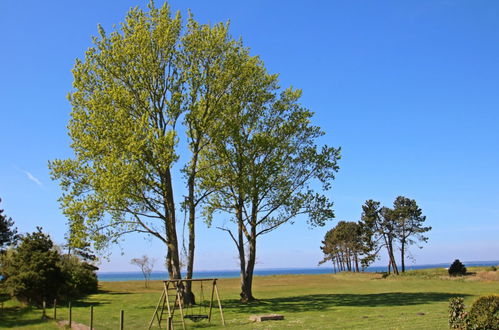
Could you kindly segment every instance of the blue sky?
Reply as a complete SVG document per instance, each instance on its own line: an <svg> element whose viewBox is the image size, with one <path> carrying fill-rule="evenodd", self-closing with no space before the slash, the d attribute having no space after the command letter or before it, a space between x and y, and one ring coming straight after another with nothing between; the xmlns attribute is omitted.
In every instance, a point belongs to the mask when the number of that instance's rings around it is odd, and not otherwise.
<svg viewBox="0 0 499 330"><path fill-rule="evenodd" d="M416 199L433 228L424 249L412 249L417 264L449 262L456 258L463 260L499 260L499 254L499 111L499 2L494 0L322 1L170 1L173 10L180 10L185 18L189 7L200 22L209 23L231 20L231 34L242 39L252 52L263 59L269 71L280 74L281 85L303 88L302 104L316 112L315 120L327 133L322 142L342 147L341 167L329 196L335 201L336 219L323 228L309 230L301 219L266 236L259 242L257 267L314 267L321 258L320 242L326 232L339 220L358 220L365 199L376 199L389 206L398 194ZM65 95L71 90L72 76L70 71L77 57L81 59L100 23L109 31L122 20L130 7L137 5L144 7L147 1L4 1L0 2L0 30L3 38L0 44L0 144L2 155L0 166L0 207L14 219L21 232L33 231L39 225L61 244L67 228L57 200L61 192L57 183L50 180L47 164L48 160L71 157L66 127L71 109ZM200 224L198 235L197 269L237 269L236 251L226 234ZM121 246L112 249L111 261L101 263L104 271L135 270L128 260L146 253L162 261L165 249L158 242L131 235ZM183 182L180 174L175 182L180 197ZM386 264L383 258L377 264Z"/></svg>

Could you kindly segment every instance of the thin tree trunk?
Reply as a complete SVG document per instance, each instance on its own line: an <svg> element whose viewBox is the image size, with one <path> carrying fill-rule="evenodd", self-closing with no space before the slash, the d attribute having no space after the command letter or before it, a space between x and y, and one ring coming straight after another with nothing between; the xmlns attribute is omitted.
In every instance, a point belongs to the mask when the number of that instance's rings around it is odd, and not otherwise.
<svg viewBox="0 0 499 330"><path fill-rule="evenodd" d="M188 197L187 199L189 215L188 224L188 247L187 260L186 279L192 279L193 273L195 246L195 228L196 212L195 189L195 179L197 167L198 153L198 145L195 143L193 150L193 157L191 165L189 169L188 188ZM191 305L195 304L195 297L192 291L192 282L188 281L186 285L184 297L186 303Z"/></svg>
<svg viewBox="0 0 499 330"><path fill-rule="evenodd" d="M402 240L401 241L401 263L402 273L406 272L405 271L405 239L404 239Z"/></svg>
<svg viewBox="0 0 499 330"><path fill-rule="evenodd" d="M247 296L252 298L251 291L251 287L252 273L250 278L248 275L248 264L246 262L246 257L244 247L244 235L243 228L244 224L243 213L243 201L241 197L237 201L236 217L238 224L238 232L237 245L239 257L240 265L240 272L241 292L240 294L242 302L248 302Z"/></svg>
<svg viewBox="0 0 499 330"><path fill-rule="evenodd" d="M389 256L393 269L394 274L399 275L399 273L394 256L393 249L393 242L390 238L388 248L389 252Z"/></svg>
<svg viewBox="0 0 499 330"><path fill-rule="evenodd" d="M345 257L348 271L350 272L352 271L351 258L349 252L349 250L347 249L345 249Z"/></svg>
<svg viewBox="0 0 499 330"><path fill-rule="evenodd" d="M249 254L247 263L244 289L241 293L241 302L250 302L256 300L253 296L252 291L252 284L254 269L256 261L256 242L257 236L256 232L257 220L257 214L256 203L254 199L252 206L250 225L250 231L248 236L248 232L246 236L249 246Z"/></svg>

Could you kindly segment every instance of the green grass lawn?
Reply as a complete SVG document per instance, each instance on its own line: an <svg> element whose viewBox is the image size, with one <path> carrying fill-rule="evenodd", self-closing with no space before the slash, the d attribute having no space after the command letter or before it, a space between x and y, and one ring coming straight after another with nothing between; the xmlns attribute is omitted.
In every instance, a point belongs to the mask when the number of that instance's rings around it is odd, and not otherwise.
<svg viewBox="0 0 499 330"><path fill-rule="evenodd" d="M483 275L478 268L470 270L478 272L477 276L468 276L464 278L452 279L446 276L445 270L426 270L409 272L405 275L397 277L392 276L382 279L379 274L353 274L345 273L334 275L292 275L255 277L254 292L259 301L251 304L241 304L238 300L238 279L220 279L218 285L222 301L227 328L232 329L279 329L283 328L302 329L447 329L447 311L449 298L456 296L464 297L467 305L480 295L499 293L499 282L495 274ZM152 282L150 288L145 289L141 281L129 282L101 282L99 293L90 296L83 300L73 302L73 321L89 325L89 306L94 305L94 325L96 329L118 329L120 310L125 310L125 329L143 329L147 327L161 293L161 281ZM22 329L57 329L53 320L42 321L40 309L19 308L13 301L7 301L0 317L0 327ZM277 313L285 315L285 321L271 321L260 323L252 323L248 319L251 314ZM196 322L186 321L188 328L205 328L216 329L221 328L218 310L213 309L214 317L211 324L204 321ZM58 320L67 319L68 308L58 307ZM206 311L194 308L193 312L202 314ZM205 286L204 295L209 297L209 290ZM52 316L52 310L48 310L48 315ZM177 323L176 328L182 328Z"/></svg>

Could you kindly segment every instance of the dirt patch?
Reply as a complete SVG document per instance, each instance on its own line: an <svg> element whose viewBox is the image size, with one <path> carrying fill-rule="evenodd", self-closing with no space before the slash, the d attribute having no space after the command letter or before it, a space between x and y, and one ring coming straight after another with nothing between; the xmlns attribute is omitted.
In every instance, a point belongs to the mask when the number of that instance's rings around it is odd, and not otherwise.
<svg viewBox="0 0 499 330"><path fill-rule="evenodd" d="M82 324L74 322L72 322L71 329L82 330L88 330L90 329L89 326ZM69 329L69 321L65 320L61 321L58 321L57 323L59 327L65 329Z"/></svg>

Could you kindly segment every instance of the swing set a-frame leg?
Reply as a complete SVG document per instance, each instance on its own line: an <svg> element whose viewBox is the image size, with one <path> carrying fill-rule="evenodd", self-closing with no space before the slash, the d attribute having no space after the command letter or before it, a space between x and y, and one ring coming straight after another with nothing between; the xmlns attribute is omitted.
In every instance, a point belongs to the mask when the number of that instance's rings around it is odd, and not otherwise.
<svg viewBox="0 0 499 330"><path fill-rule="evenodd" d="M213 305L214 294L216 294L216 296L220 312L222 323L222 325L226 326L225 325L225 324L222 306L221 303L217 286L216 281L217 280L213 280L212 287L210 303L209 309L208 322L211 322L212 311Z"/></svg>
<svg viewBox="0 0 499 330"><path fill-rule="evenodd" d="M154 322L154 320L156 317L158 321L158 325L160 328L161 323L161 319L162 315L158 315L158 313L161 303L163 302L161 310L161 314L162 314L164 309L165 291L163 291L161 296L159 300L152 318L149 324L148 330L149 328L150 330Z"/></svg>
<svg viewBox="0 0 499 330"><path fill-rule="evenodd" d="M218 289L216 283L216 279L214 282L214 288L216 295L220 312L222 322L222 326L223 324L225 327L224 314L223 316L223 311L219 295Z"/></svg>
<svg viewBox="0 0 499 330"><path fill-rule="evenodd" d="M177 291L176 300L174 304L174 310L175 308L177 303L178 303L182 325L183 330L185 330L186 329L184 316L183 309L183 304L182 299L181 292L179 289L178 283L177 285Z"/></svg>

